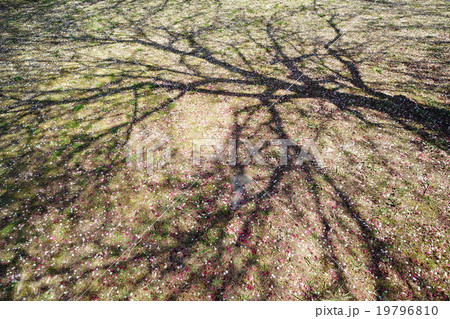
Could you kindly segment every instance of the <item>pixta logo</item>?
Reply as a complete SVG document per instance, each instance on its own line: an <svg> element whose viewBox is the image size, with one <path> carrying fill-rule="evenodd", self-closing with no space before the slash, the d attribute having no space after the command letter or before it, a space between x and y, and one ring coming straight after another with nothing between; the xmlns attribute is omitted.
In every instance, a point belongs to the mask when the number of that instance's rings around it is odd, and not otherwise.
<svg viewBox="0 0 450 319"><path fill-rule="evenodd" d="M145 171L150 175L170 162L171 158L171 154L170 139L167 135L147 130L142 131L128 144L126 149L127 153L127 162L129 167L133 167L141 171Z"/></svg>

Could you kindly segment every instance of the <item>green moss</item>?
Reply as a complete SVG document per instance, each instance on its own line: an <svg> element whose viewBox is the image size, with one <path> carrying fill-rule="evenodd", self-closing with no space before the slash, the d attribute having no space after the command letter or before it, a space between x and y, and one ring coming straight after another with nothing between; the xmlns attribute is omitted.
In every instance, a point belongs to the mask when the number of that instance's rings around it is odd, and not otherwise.
<svg viewBox="0 0 450 319"><path fill-rule="evenodd" d="M10 222L4 227L0 230L0 236L3 237L7 236L17 225L17 223L15 222Z"/></svg>

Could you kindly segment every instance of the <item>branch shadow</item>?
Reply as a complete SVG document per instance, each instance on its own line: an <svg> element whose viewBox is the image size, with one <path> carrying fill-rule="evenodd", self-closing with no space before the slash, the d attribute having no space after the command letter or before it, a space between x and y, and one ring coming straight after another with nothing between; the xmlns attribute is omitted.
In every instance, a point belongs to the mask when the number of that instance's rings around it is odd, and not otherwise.
<svg viewBox="0 0 450 319"><path fill-rule="evenodd" d="M157 64L141 59L111 57L95 59L80 58L73 62L95 71L88 79L103 81L101 86L89 85L45 90L37 83L21 86L22 79L9 81L21 89L6 85L0 92L5 104L1 111L1 149L9 151L3 153L5 190L0 194L0 205L6 213L1 215L2 245L8 253L0 265L1 299L10 300L20 296L37 299L130 299L139 292L147 298L168 300L195 299L228 300L232 298L268 300L275 299L360 299L362 293L352 289L355 274L346 260L368 260L362 267L368 275L361 289L374 288L373 299L386 300L405 298L420 300L448 300L448 292L416 273L418 268L426 268L418 261L403 258L395 252L390 241L379 237L366 212L353 203L352 197L328 170L315 160L299 165L293 163L304 147L301 141L289 148L289 165L272 162L261 170L255 163L245 166L241 141L263 134L266 139L294 140L284 107L291 103L312 100L327 104L370 127L383 127L366 115L375 111L398 125L397 130L407 131L448 154L449 110L420 103L404 95L390 95L364 82L361 68L363 63L353 51L340 42L345 35L339 26L345 19L317 4L296 9L287 16L305 12L324 21L328 34L305 52L301 40L288 28L284 29L276 14L261 18L258 25L250 18L246 27L237 31L241 42L253 43L271 57L262 63L245 56L249 53L233 43L229 44L237 58L230 58L222 49L227 45L212 48L202 43L206 34L222 29L221 21L185 30L147 22L176 4L163 0L159 5L151 6L138 25L128 19L119 26L131 32L124 37L111 32L95 32L79 35L78 29L40 39L39 43L57 47L68 43L79 48L120 46L144 48L172 58ZM215 98L241 99L243 103L233 107L233 119L228 138L237 140L241 151L236 165L216 164L210 167L196 169L194 187L186 187L191 182L170 171L161 182L143 182L147 187L168 196L167 200L156 199L150 211L165 213L149 217L135 217L140 226L130 232L121 223L132 223L116 216L118 208L130 201L132 190L140 187L127 170L123 151L141 125L160 120L161 114L171 114L173 104L195 94ZM300 281L297 294L284 289L293 275L280 269L287 245L299 242L298 236L302 231L310 234L304 247L320 257L312 262L303 249L298 255L314 273L304 277L330 280L318 288ZM41 246L51 246L54 235L43 235L42 229L63 219L71 233L84 235L60 239L62 248L50 249L50 255L58 256L59 251L89 246L85 255L75 256L61 266L46 267L38 248L27 249L35 239ZM45 127L44 135L52 134L52 122L63 121L63 142L56 146L25 147L36 141L36 127ZM253 175L254 189L246 189L235 208L223 203L232 196L229 177L246 175ZM118 98L117 108L103 113L91 112L85 118L70 119L87 104L100 104ZM21 61L14 61L14 43L5 49L19 73L34 79ZM126 6L140 6L140 1L117 1L114 5L103 8L104 12L118 12ZM330 65L326 76L317 76L304 64ZM310 213L296 206L294 198L298 192L304 192ZM22 261L34 259L35 273L19 269ZM330 199L337 203L341 212L332 214L325 206ZM106 229L116 236L122 232L131 235L114 243ZM199 14L180 19L177 23L189 25L191 19L199 19ZM93 208L106 201L103 215L98 216ZM105 122L109 123L93 133L89 125ZM122 178L123 190L112 190L117 178ZM87 166L83 159L86 154L99 160ZM336 248L347 240L354 243L350 248ZM273 65L276 71L267 73L261 65ZM298 110L298 122L307 121L307 117ZM5 32L20 35L20 30L12 27ZM68 62L62 59L51 62L57 66ZM376 4L392 6L393 2L385 1ZM110 70L119 70L118 75L110 76ZM305 268L298 268L296 274L303 274ZM223 3L216 1L217 11ZM145 235L137 234L142 227ZM260 150L270 150L268 144ZM189 1L178 4L189 6ZM288 49L293 42L295 50Z"/></svg>

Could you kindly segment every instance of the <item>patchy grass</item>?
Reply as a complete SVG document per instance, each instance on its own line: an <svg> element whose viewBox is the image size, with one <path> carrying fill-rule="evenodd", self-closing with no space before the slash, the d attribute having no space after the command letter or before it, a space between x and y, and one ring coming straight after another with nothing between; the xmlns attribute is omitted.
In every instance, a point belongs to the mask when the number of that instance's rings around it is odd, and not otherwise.
<svg viewBox="0 0 450 319"><path fill-rule="evenodd" d="M10 300L374 300L448 300L449 263L448 80L448 4L444 1L269 1L167 1L113 0L81 2L8 0L1 3L0 30L3 41L0 84L0 179L0 298ZM150 174L127 163L127 149L147 132L157 132L170 138L172 162ZM212 137L225 146L230 139L238 139L238 165L213 162L193 165L192 140ZM243 140L293 139L288 166L280 165L280 148L266 142L260 150L267 165L245 164ZM290 160L313 139L320 155L298 166ZM253 179L234 206L233 177L245 174Z"/></svg>

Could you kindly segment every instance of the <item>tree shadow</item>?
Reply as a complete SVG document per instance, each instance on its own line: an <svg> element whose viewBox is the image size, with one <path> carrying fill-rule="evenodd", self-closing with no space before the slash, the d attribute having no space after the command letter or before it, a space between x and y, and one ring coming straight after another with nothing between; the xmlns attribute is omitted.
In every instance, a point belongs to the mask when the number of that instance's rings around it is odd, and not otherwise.
<svg viewBox="0 0 450 319"><path fill-rule="evenodd" d="M293 129L292 116L300 128L315 124L309 132L316 141L324 125L337 122L334 114L344 114L346 121L369 128L383 129L395 123L395 132L417 136L423 142L446 154L448 150L449 110L418 102L402 94L390 95L366 83L361 70L364 62L357 50L371 45L370 39L352 46L342 40L347 36L338 25L351 21L341 9L317 4L295 8L286 8L256 17L234 13L230 36L211 40L208 35L221 33L225 27L222 17L201 25L201 13L186 15L182 11L199 4L165 1L145 8L135 17L122 16L123 9L140 7L141 1L116 1L110 6L97 8L99 14L116 14L120 19L87 31L69 22L78 20L79 7L63 7L75 15L47 22L51 33L38 40L24 34L28 42L65 51L53 61L19 56L14 43L8 43L8 60L21 77L6 83L0 94L4 102L1 123L4 191L0 195L2 242L5 251L0 268L2 299L134 299L244 299L399 299L448 300L448 291L440 287L445 278L429 279L420 272L428 272L426 263L397 252L390 236L381 236L368 211L354 199L364 188L348 176L345 180L314 159L300 165L293 163L305 146L298 130ZM233 99L231 122L227 137L238 141L238 162L234 165L215 164L185 173L180 169L161 174L161 180L147 179L127 168L123 151L135 133L149 124L169 134L168 125L174 103L196 95L216 99ZM263 168L255 164L244 165L245 153L241 141L259 138L299 140L289 148L289 163L282 166L276 159ZM59 72L48 73L49 81L80 73L74 85L43 89L25 63L39 63L43 61ZM300 18L316 20L323 31L320 37L309 43L285 20ZM249 174L254 180L233 209L229 204L233 192L229 177ZM366 152L379 153L382 169L395 176L395 168L378 148L375 138L367 137ZM126 58L117 57L114 50L135 48L161 58L155 60L126 53ZM327 113L324 107L305 109L302 101L314 101L333 110ZM215 0L209 11L224 14L224 4ZM23 32L11 25L5 32L17 36ZM157 19L175 19L179 16L170 28ZM54 258L50 265L45 262L41 249ZM270 155L273 150L267 142L260 150ZM61 21L70 25L63 32L56 29ZM107 53L90 57L92 47ZM318 116L321 124L317 126L310 116ZM352 161L352 154L344 152L348 164ZM83 111L86 105L94 105L92 112ZM55 5L52 12L60 12L61 8ZM111 107L102 113L104 103ZM376 5L393 5L387 1Z"/></svg>

